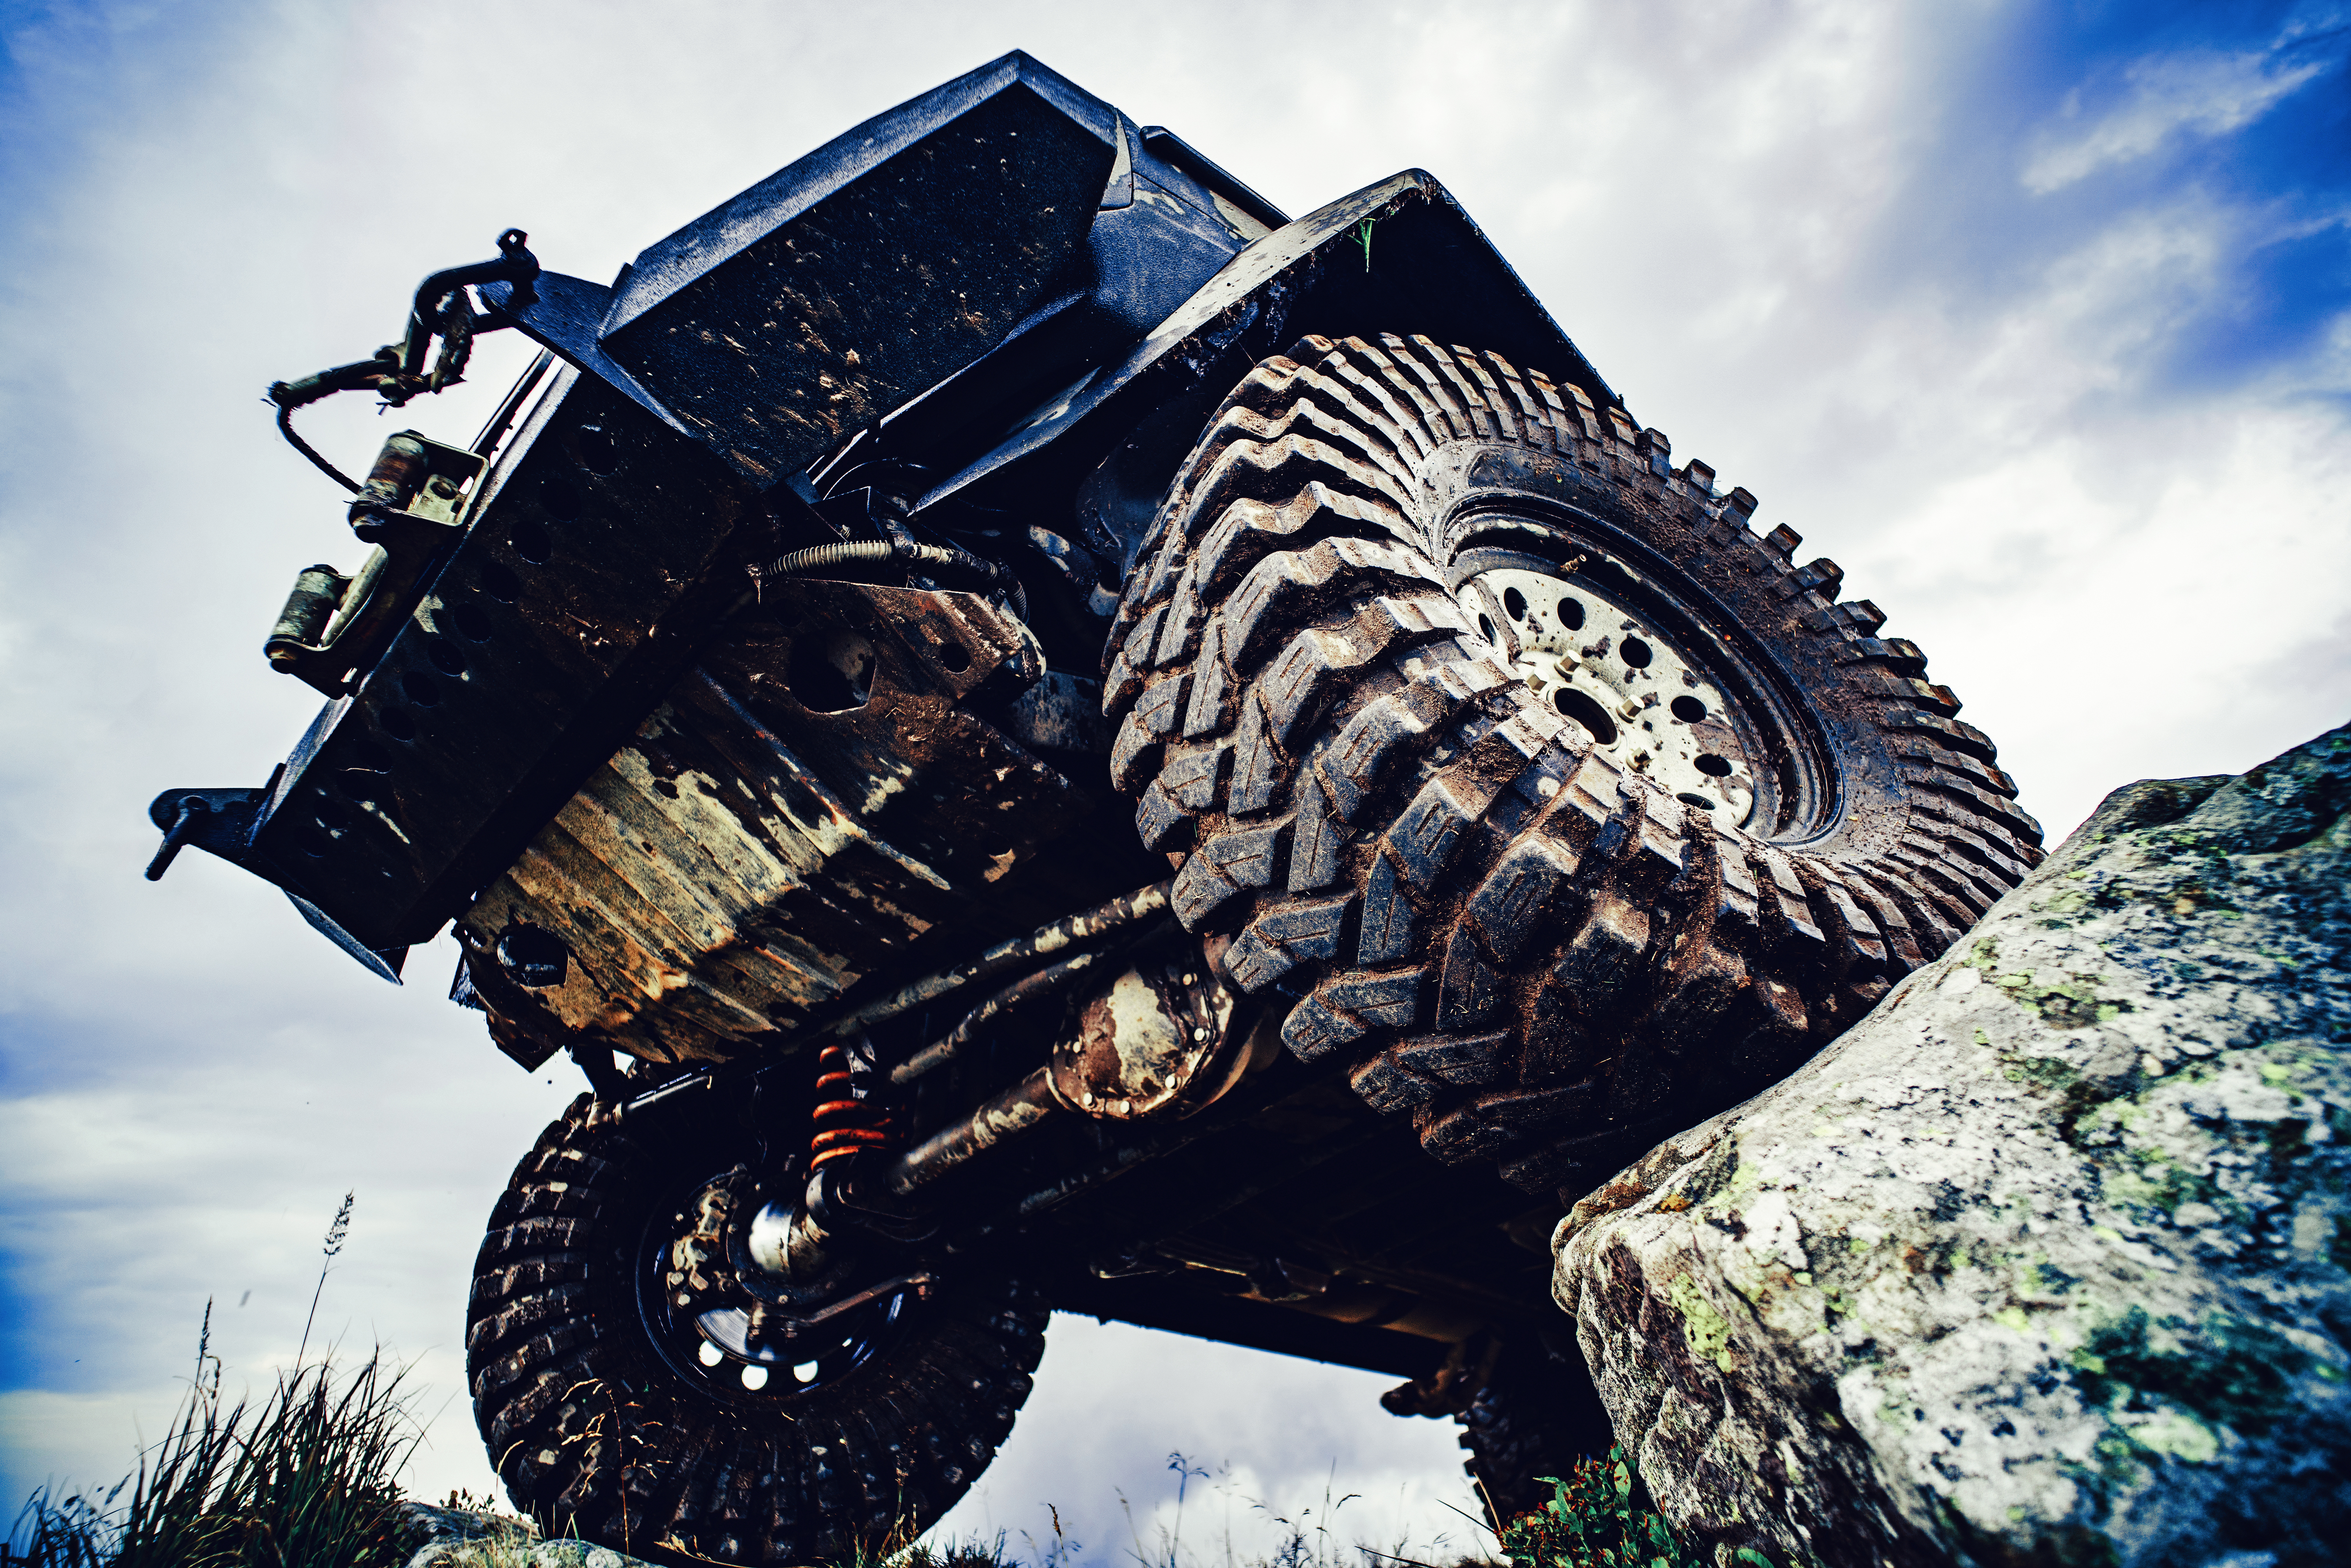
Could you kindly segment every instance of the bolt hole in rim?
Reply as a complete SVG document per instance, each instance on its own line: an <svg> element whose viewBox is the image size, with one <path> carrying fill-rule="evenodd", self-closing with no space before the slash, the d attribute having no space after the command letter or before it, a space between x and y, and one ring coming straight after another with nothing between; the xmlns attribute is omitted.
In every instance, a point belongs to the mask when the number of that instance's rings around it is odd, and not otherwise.
<svg viewBox="0 0 2351 1568"><path fill-rule="evenodd" d="M641 1243L637 1273L640 1318L661 1360L678 1376L715 1401L766 1408L839 1383L887 1351L905 1327L911 1288L850 1309L837 1317L765 1343L754 1343L752 1313L759 1301L737 1279L719 1235L705 1235L696 1226L714 1197L730 1207L737 1199L737 1172L695 1185L651 1214ZM698 1238L712 1245L698 1271L708 1283L701 1289L675 1278L677 1249Z"/></svg>
<svg viewBox="0 0 2351 1568"><path fill-rule="evenodd" d="M1512 667L1536 695L1581 728L1594 748L1725 825L1787 842L1813 837L1833 826L1837 794L1824 748L1763 654L1722 632L1737 621L1662 559L1616 538L1613 528L1578 515L1572 529L1556 520L1488 514L1455 525L1454 588L1473 618L1492 604L1508 613L1518 650ZM1509 644L1489 637L1508 660ZM1526 548L1540 536L1541 554Z"/></svg>
<svg viewBox="0 0 2351 1568"><path fill-rule="evenodd" d="M1549 695L1556 710L1583 727L1592 738L1604 747L1614 746L1617 738L1617 727L1600 701L1586 692L1563 684L1552 687Z"/></svg>
<svg viewBox="0 0 2351 1568"><path fill-rule="evenodd" d="M1728 726L1705 724L1708 716L1731 707L1722 692L1648 622L1578 576L1563 579L1521 568L1496 567L1479 573L1474 581L1524 606L1513 619L1520 646L1515 670L1535 694L1587 733L1593 746L1620 765L1650 777L1684 802L1703 810L1728 826L1747 826L1753 814L1758 791L1743 749ZM1699 765L1701 756L1729 762L1720 774Z"/></svg>

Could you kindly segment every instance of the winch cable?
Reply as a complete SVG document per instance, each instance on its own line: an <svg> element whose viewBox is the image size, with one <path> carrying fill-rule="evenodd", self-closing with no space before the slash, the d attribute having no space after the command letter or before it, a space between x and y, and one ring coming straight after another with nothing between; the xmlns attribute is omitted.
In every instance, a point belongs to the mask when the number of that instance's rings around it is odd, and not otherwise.
<svg viewBox="0 0 2351 1568"><path fill-rule="evenodd" d="M498 257L430 274L418 287L401 343L381 347L371 359L329 369L292 382L272 382L265 397L277 407L277 426L291 446L345 490L358 494L363 487L336 467L294 431L290 419L295 410L340 392L365 388L378 392L388 406L399 407L419 393L437 393L461 382L475 334L510 326L507 316L475 315L470 287L498 280L513 285L507 308L518 309L530 302L540 265L527 247L527 233L511 227L497 235ZM436 335L441 347L429 373L423 365L427 349Z"/></svg>
<svg viewBox="0 0 2351 1568"><path fill-rule="evenodd" d="M276 420L278 430L289 444L329 477L348 491L358 494L362 486L338 469L294 430L291 421L296 404L279 402Z"/></svg>
<svg viewBox="0 0 2351 1568"><path fill-rule="evenodd" d="M476 326L469 295L462 288L451 292L431 318L442 345L429 375L409 376L399 370L392 346L385 346L373 359L331 369L295 382L276 382L267 390L266 400L277 405L277 427L287 442L330 479L356 495L363 486L340 471L296 432L291 422L295 410L342 392L365 388L378 391L391 406L399 406L417 392L437 393L462 382L462 372L469 359Z"/></svg>

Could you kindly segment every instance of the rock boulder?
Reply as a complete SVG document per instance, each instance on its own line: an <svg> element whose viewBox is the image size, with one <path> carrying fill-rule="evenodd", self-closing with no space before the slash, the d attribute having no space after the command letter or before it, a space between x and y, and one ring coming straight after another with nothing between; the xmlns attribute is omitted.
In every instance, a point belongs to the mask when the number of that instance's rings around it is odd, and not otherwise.
<svg viewBox="0 0 2351 1568"><path fill-rule="evenodd" d="M1867 1019L1778 1087L1663 1145L1578 1205L1556 1233L1555 1296L1572 1317L1616 1429L1669 1520L1718 1550L1751 1545L1780 1564L2205 1564L2267 1568L2351 1559L2351 726L2243 776L2139 783L2120 790L1949 954L1907 978Z"/></svg>
<svg viewBox="0 0 2351 1568"><path fill-rule="evenodd" d="M399 1507L400 1521L413 1544L404 1568L656 1568L653 1564L589 1542L568 1538L540 1539L526 1521L485 1511L407 1502Z"/></svg>

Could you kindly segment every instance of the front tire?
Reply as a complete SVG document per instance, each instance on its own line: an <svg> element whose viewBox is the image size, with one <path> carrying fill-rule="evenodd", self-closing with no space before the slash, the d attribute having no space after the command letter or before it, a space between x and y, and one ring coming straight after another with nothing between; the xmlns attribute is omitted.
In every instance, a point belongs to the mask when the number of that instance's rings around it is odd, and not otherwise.
<svg viewBox="0 0 2351 1568"><path fill-rule="evenodd" d="M1793 532L1750 533L1745 492L1717 497L1702 465L1670 470L1662 438L1495 356L1385 335L1377 342L1311 339L1254 369L1217 413L1146 536L1108 643L1104 712L1120 726L1112 761L1145 843L1181 863L1172 900L1187 928L1230 938L1224 964L1239 988L1294 998L1283 1038L1300 1058L1340 1061L1374 1107L1414 1117L1425 1147L1446 1161L1497 1158L1507 1178L1535 1190L1754 1092L1859 1019L1905 972L1943 949L2041 859L2039 829L1912 643L1880 639L1875 606L1838 603L1834 563L1792 564Z"/></svg>
<svg viewBox="0 0 2351 1568"><path fill-rule="evenodd" d="M476 1263L467 1339L470 1385L481 1434L516 1505L551 1531L597 1541L638 1556L741 1563L861 1560L925 1530L964 1494L1008 1434L1040 1356L1047 1307L1014 1281L967 1280L903 1292L833 1320L799 1368L746 1341L729 1298L725 1246L714 1246L748 1136L688 1119L663 1133L625 1121L613 1104L582 1095L521 1162L493 1215Z"/></svg>

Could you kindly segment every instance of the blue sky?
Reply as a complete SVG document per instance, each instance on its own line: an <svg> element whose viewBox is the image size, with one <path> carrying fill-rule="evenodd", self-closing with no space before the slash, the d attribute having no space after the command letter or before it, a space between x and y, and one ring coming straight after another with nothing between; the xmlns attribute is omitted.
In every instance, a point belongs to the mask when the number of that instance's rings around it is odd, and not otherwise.
<svg viewBox="0 0 2351 1568"><path fill-rule="evenodd" d="M470 1252L507 1167L573 1085L514 1070L438 991L447 944L417 954L407 989L381 987L314 937L260 883L196 862L148 887L143 802L165 785L256 780L303 727L309 705L254 653L291 569L336 550L335 496L274 441L258 390L383 341L416 278L519 223L549 266L592 277L841 128L1016 46L1148 122L1165 122L1294 212L1416 164L1445 179L1642 418L1759 497L1930 653L2054 832L2130 779L2242 769L2351 716L2351 34L2342 5L1700 4L1095 5L0 4L0 1502L51 1474L110 1479L167 1413L207 1295L234 1380L290 1355L335 1200L359 1189L351 1241L327 1288L322 1323L414 1357L438 1415L418 1476L429 1489L487 1482L463 1404L458 1328ZM1465 1533L1450 1428L1380 1414L1374 1379L1084 1323L1057 1326L1031 1408L958 1523L1041 1531L1048 1500L1103 1563L1173 1504L1172 1448L1208 1463L1236 1540L1339 1486L1342 1534ZM514 366L496 341L424 427L468 432ZM322 444L360 461L382 430L364 409L330 409L312 423Z"/></svg>

